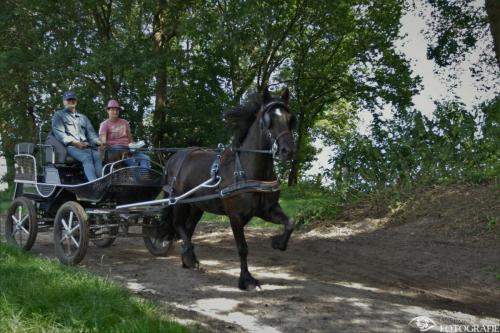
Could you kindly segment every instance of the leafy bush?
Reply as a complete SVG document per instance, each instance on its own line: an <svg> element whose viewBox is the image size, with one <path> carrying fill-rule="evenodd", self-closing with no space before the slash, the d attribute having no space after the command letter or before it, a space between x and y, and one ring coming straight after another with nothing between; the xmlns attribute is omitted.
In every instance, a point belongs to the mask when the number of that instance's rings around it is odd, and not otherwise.
<svg viewBox="0 0 500 333"><path fill-rule="evenodd" d="M323 188L315 184L306 182L293 187L286 188L282 193L282 199L281 204L285 211L294 218L297 227L299 228L313 221L318 221L333 220L340 212L339 208L342 201L341 195L337 192Z"/></svg>
<svg viewBox="0 0 500 333"><path fill-rule="evenodd" d="M347 192L375 192L389 188L407 188L417 185L444 184L458 182L470 182L477 183L500 176L500 148L498 144L500 133L500 98L477 108L474 113L468 112L460 102L448 102L437 104L432 118L427 118L416 110L409 111L403 110L395 114L393 119L383 120L375 113L370 136L353 133L337 146L337 155L332 159L333 167L326 174L333 179L337 188Z"/></svg>

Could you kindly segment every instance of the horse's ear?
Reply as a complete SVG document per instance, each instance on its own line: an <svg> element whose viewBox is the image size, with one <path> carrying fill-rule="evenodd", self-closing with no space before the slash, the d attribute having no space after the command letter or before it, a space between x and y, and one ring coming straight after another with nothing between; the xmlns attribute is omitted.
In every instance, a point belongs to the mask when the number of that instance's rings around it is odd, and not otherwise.
<svg viewBox="0 0 500 333"><path fill-rule="evenodd" d="M285 103L287 103L288 105L289 99L289 90L287 87L284 92L282 94L281 99L285 101Z"/></svg>
<svg viewBox="0 0 500 333"><path fill-rule="evenodd" d="M267 86L264 88L263 97L263 101L266 102L270 100L271 99L271 95Z"/></svg>

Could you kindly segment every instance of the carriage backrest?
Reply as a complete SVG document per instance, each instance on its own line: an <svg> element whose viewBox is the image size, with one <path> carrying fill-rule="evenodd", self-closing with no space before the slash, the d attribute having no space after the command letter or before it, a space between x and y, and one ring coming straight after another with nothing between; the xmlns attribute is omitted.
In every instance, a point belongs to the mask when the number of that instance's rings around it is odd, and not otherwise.
<svg viewBox="0 0 500 333"><path fill-rule="evenodd" d="M45 156L46 161L52 160L52 156L47 156L53 153L55 153L54 159L54 163L57 164L64 164L66 159L67 153L66 147L65 147L63 143L58 140L51 134L49 134L46 140L45 144L54 147L54 149L52 153L50 150L46 150L46 158Z"/></svg>
<svg viewBox="0 0 500 333"><path fill-rule="evenodd" d="M36 145L32 143L19 143L15 145L15 153L18 154L24 154L33 155L35 150Z"/></svg>

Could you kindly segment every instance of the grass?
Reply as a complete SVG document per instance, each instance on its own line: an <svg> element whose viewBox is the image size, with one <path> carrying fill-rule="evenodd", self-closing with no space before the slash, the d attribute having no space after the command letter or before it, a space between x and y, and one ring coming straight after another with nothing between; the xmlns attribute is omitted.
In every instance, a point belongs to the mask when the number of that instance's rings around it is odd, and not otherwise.
<svg viewBox="0 0 500 333"><path fill-rule="evenodd" d="M293 187L282 185L280 200L280 204L286 214L295 220L299 228L313 221L334 219L339 213L339 206L342 200L339 195L333 192L321 189L317 186L305 184L301 184ZM281 229L282 226L265 221L259 218L254 218L250 221L249 226L262 228ZM208 213L205 213L201 222L206 221L229 224L229 220L226 216L222 216Z"/></svg>
<svg viewBox="0 0 500 333"><path fill-rule="evenodd" d="M188 332L188 329L171 320L161 313L158 307L150 302L134 296L128 291L119 287L109 280L46 260L39 259L0 242L0 332L149 332Z"/></svg>

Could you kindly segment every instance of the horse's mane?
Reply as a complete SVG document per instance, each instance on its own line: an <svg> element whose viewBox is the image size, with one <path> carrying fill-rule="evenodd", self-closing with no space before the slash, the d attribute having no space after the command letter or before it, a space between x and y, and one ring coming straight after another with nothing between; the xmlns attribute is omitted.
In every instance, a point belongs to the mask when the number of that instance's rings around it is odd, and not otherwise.
<svg viewBox="0 0 500 333"><path fill-rule="evenodd" d="M226 126L233 135L233 145L239 146L245 138L258 113L263 102L261 94L253 93L248 96L243 104L227 111L223 114L223 118L226 123Z"/></svg>

